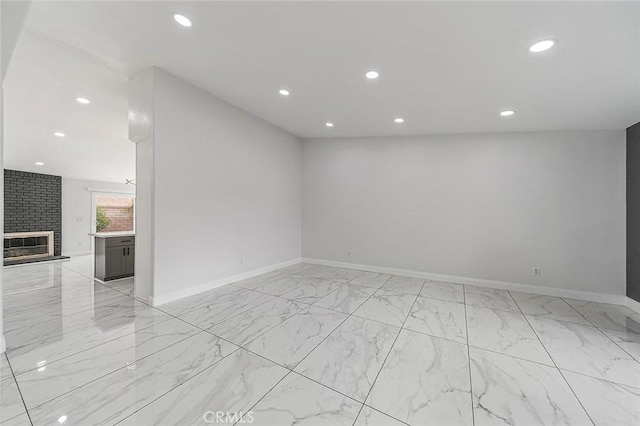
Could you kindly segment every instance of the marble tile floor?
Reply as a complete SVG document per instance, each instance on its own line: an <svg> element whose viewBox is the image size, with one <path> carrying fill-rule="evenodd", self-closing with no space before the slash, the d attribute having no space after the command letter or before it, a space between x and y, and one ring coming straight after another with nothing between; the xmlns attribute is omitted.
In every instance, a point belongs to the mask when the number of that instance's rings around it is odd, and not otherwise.
<svg viewBox="0 0 640 426"><path fill-rule="evenodd" d="M4 315L7 352L0 356L0 425L202 425L211 424L396 426L401 425L640 425L640 315L621 306L462 285L310 264L298 264L155 308L133 298L133 280L122 280L104 284L91 280L92 258L83 255L65 262L4 268Z"/></svg>

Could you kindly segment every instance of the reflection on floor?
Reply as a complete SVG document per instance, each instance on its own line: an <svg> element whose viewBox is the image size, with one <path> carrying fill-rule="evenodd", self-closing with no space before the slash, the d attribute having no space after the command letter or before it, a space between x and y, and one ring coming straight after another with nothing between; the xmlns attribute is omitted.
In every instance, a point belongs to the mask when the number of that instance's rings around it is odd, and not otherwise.
<svg viewBox="0 0 640 426"><path fill-rule="evenodd" d="M5 334L8 350L1 358L0 422L4 425L88 425L99 424L150 425L233 424L240 420L260 425L547 425L640 425L640 316L625 307L307 264L300 264L153 309L132 297L132 279L102 284L91 280L91 257L79 257L63 263L31 265L4 269Z"/></svg>

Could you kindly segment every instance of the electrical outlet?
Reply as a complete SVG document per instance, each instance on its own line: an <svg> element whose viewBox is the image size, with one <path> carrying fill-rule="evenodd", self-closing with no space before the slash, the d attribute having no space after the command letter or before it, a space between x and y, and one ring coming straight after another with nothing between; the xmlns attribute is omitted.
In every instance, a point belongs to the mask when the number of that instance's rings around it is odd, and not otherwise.
<svg viewBox="0 0 640 426"><path fill-rule="evenodd" d="M81 241L77 244L81 247L83 244L83 242Z"/></svg>
<svg viewBox="0 0 640 426"><path fill-rule="evenodd" d="M348 257L351 257L351 252L348 252Z"/></svg>
<svg viewBox="0 0 640 426"><path fill-rule="evenodd" d="M540 276L541 272L540 268L538 267L533 267L531 273L532 271L532 275L536 276Z"/></svg>
<svg viewBox="0 0 640 426"><path fill-rule="evenodd" d="M241 258L240 263L242 265L243 265L243 261Z"/></svg>

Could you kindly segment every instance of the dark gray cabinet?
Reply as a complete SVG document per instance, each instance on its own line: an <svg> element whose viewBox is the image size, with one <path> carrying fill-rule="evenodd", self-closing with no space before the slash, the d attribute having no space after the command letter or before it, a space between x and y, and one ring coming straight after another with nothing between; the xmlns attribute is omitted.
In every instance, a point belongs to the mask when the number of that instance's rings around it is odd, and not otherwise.
<svg viewBox="0 0 640 426"><path fill-rule="evenodd" d="M95 244L95 277L104 281L132 276L134 275L135 253L135 236L100 236L96 233Z"/></svg>

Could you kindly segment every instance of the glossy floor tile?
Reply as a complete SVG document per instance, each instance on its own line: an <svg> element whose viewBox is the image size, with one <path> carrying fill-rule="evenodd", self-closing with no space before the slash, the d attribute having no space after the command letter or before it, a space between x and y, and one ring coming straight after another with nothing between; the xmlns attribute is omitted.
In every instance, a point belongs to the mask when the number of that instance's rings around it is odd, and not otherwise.
<svg viewBox="0 0 640 426"><path fill-rule="evenodd" d="M5 335L7 342L7 352L10 357L14 371L18 374L40 367L43 362L52 362L83 351L110 341L171 319L169 315L131 299L127 302L107 310L98 310L97 315L92 312L90 316L85 313L67 318L63 321L42 323L18 333L10 333Z"/></svg>
<svg viewBox="0 0 640 426"><path fill-rule="evenodd" d="M555 368L474 348L470 348L474 420L476 425L537 425L541 426L552 425L587 425L591 423L589 418L559 371Z"/></svg>
<svg viewBox="0 0 640 426"><path fill-rule="evenodd" d="M325 425L348 426L352 425L357 416L362 404L337 392L307 378L291 372L284 380L277 385L261 400L251 410L252 424L266 426L279 425L283 426L312 425L321 426Z"/></svg>
<svg viewBox="0 0 640 426"><path fill-rule="evenodd" d="M570 305L580 313L595 326L601 328L624 331L629 330L640 334L640 314L636 313L627 307L603 303L589 302L571 299L565 299Z"/></svg>
<svg viewBox="0 0 640 426"><path fill-rule="evenodd" d="M640 370L638 362L622 349L607 336L595 327L561 321L541 319L530 317L531 324L555 363L559 368L611 381L636 387L640 387Z"/></svg>
<svg viewBox="0 0 640 426"><path fill-rule="evenodd" d="M605 329L600 330L607 335L611 339L626 352L640 362L640 334L628 330L626 331L611 330Z"/></svg>
<svg viewBox="0 0 640 426"><path fill-rule="evenodd" d="M390 293L401 293L413 295L418 295L420 292L425 281L424 279L415 278L411 277L407 277L393 276L380 288Z"/></svg>
<svg viewBox="0 0 640 426"><path fill-rule="evenodd" d="M3 381L8 378L13 377L13 373L9 364L7 358L5 354L0 354L0 381Z"/></svg>
<svg viewBox="0 0 640 426"><path fill-rule="evenodd" d="M385 359L391 348L400 329L384 324L356 317L350 317L335 330L293 370L359 401L364 401Z"/></svg>
<svg viewBox="0 0 640 426"><path fill-rule="evenodd" d="M14 267L4 269L4 315L7 352L0 359L0 424L4 425L183 425L214 424L303 425L395 426L404 425L640 425L640 316L626 307L311 264L301 263L185 298L156 308L134 298L134 282L130 279L101 283L92 279L93 261L89 255L62 262Z"/></svg>
<svg viewBox="0 0 640 426"><path fill-rule="evenodd" d="M465 320L465 306L460 303L451 302L419 296L416 300L410 313L406 320L403 328L467 344L467 336Z"/></svg>
<svg viewBox="0 0 640 426"><path fill-rule="evenodd" d="M534 316L538 318L545 318L578 323L581 324L590 325L592 324L562 298L535 294L510 291L511 294L518 306L525 315Z"/></svg>
<svg viewBox="0 0 640 426"><path fill-rule="evenodd" d="M341 287L343 283L339 281L327 281L318 279L312 282L304 284L290 291L283 294L281 297L305 303L314 303L325 296Z"/></svg>
<svg viewBox="0 0 640 426"><path fill-rule="evenodd" d="M469 305L493 309L510 311L515 312L520 312L520 310L511 296L508 291L504 290L464 285L465 303Z"/></svg>
<svg viewBox="0 0 640 426"><path fill-rule="evenodd" d="M291 291L291 290L306 284L310 284L315 282L315 279L309 278L304 278L288 276L284 276L273 279L266 283L254 288L254 290L269 294L276 296L280 296Z"/></svg>
<svg viewBox="0 0 640 426"><path fill-rule="evenodd" d="M4 425L6 421L8 421L22 414L26 413L26 408L24 404L17 384L12 376L7 378L6 378L0 382L0 423Z"/></svg>
<svg viewBox="0 0 640 426"><path fill-rule="evenodd" d="M308 306L302 303L285 299L278 298L264 303L209 328L208 331L229 341L241 346L246 344L275 326L279 324Z"/></svg>
<svg viewBox="0 0 640 426"><path fill-rule="evenodd" d="M339 325L347 318L346 314L313 306L298 313L255 339L246 345L247 349L279 364L287 368L293 368L303 359Z"/></svg>
<svg viewBox="0 0 640 426"><path fill-rule="evenodd" d="M365 405L360 412L354 425L355 426L402 426L406 424L383 413Z"/></svg>
<svg viewBox="0 0 640 426"><path fill-rule="evenodd" d="M170 346L199 332L199 330L177 319L171 319L160 324L142 329L79 353L54 361L39 362L39 367L15 376L24 394L25 402L28 408L34 407L119 369L130 365L134 365L136 361Z"/></svg>
<svg viewBox="0 0 640 426"><path fill-rule="evenodd" d="M417 297L416 295L397 293L388 293L382 289L380 289L366 300L354 313L355 316L374 320L398 327L401 327L410 312Z"/></svg>
<svg viewBox="0 0 640 426"><path fill-rule="evenodd" d="M411 331L403 330L400 334L376 381L365 403L408 424L421 425L425 424L472 425L468 351L465 345Z"/></svg>
<svg viewBox="0 0 640 426"><path fill-rule="evenodd" d="M392 278L392 275L382 273L378 273L365 271L360 274L353 279L349 281L352 284L359 285L376 288L379 288L390 279Z"/></svg>
<svg viewBox="0 0 640 426"><path fill-rule="evenodd" d="M351 269L339 268L334 271L322 276L322 280L337 280L350 281L356 278L361 275L364 271L357 270Z"/></svg>
<svg viewBox="0 0 640 426"><path fill-rule="evenodd" d="M532 328L524 316L520 313L470 306L466 306L469 340L468 345L512 356L553 366L553 362Z"/></svg>
<svg viewBox="0 0 640 426"><path fill-rule="evenodd" d="M182 425L205 424L204 418L214 419L217 412L229 414L238 420L290 371L243 349L240 349L188 380L183 385L172 390L124 420L121 424L134 426L147 425Z"/></svg>
<svg viewBox="0 0 640 426"><path fill-rule="evenodd" d="M375 288L356 285L349 283L343 283L337 290L330 293L313 304L316 306L343 312L348 314L352 313L360 307L376 290Z"/></svg>
<svg viewBox="0 0 640 426"><path fill-rule="evenodd" d="M442 300L454 302L464 303L464 289L462 285L458 284L427 280L424 284L419 295L426 297Z"/></svg>
<svg viewBox="0 0 640 426"><path fill-rule="evenodd" d="M202 328L209 328L228 319L247 311L266 302L276 300L276 297L263 293L252 291L246 291L222 300L215 300L203 306L180 315L178 316L183 320Z"/></svg>
<svg viewBox="0 0 640 426"><path fill-rule="evenodd" d="M222 359L237 349L236 346L204 331L193 336L109 374L34 408L29 408L29 412L34 425L48 425L54 423L62 416L66 416L65 425L112 424L128 416Z"/></svg>
<svg viewBox="0 0 640 426"><path fill-rule="evenodd" d="M640 388L630 387L591 377L571 372L563 371L564 376L589 415L597 426L632 426L637 425L640 418Z"/></svg>

